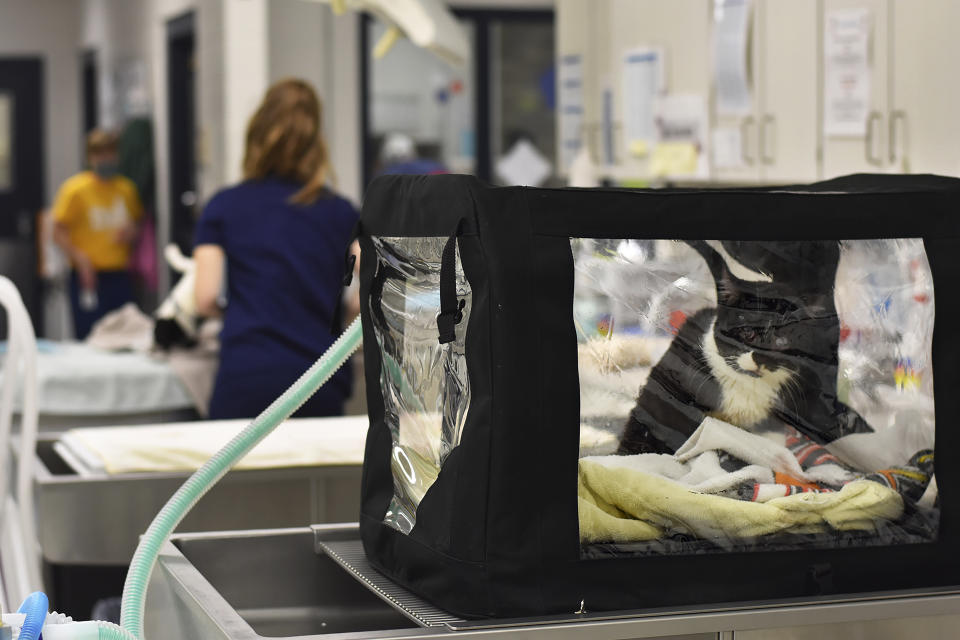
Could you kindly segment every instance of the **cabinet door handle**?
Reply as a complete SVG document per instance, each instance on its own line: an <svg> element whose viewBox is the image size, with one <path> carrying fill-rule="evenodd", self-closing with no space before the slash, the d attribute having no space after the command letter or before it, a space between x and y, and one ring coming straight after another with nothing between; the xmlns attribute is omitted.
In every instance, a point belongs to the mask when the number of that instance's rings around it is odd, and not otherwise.
<svg viewBox="0 0 960 640"><path fill-rule="evenodd" d="M771 132L775 132L775 116L771 114L765 114L762 121L762 126L760 130L761 136L761 159L764 164L769 165L774 164L776 160L775 153L775 146L772 153L768 152L769 146L769 141L775 139Z"/></svg>
<svg viewBox="0 0 960 640"><path fill-rule="evenodd" d="M865 148L865 158L868 163L875 166L883 166L884 162L881 154L874 154L874 122L880 122L882 126L882 114L877 111L871 111L867 119L866 125Z"/></svg>
<svg viewBox="0 0 960 640"><path fill-rule="evenodd" d="M610 124L609 130L605 135L604 146L606 147L609 140L610 152L610 159L613 166L621 165L621 158L618 149L617 141L619 140L618 132L622 131L622 123L615 121Z"/></svg>
<svg viewBox="0 0 960 640"><path fill-rule="evenodd" d="M595 151L597 134L600 126L600 123L580 123L579 136L581 145L587 152L592 161L596 156Z"/></svg>
<svg viewBox="0 0 960 640"><path fill-rule="evenodd" d="M748 134L749 128L755 124L755 118L752 116L746 116L741 122L740 128L741 132L741 149L742 159L745 164L751 166L755 164L755 157L751 156L748 152L749 147L748 142Z"/></svg>
<svg viewBox="0 0 960 640"><path fill-rule="evenodd" d="M906 156L908 137L908 128L907 113L903 110L894 110L889 117L889 160L891 164L895 164L897 160L897 122L902 120L903 124L903 144L901 145L904 164L906 164Z"/></svg>

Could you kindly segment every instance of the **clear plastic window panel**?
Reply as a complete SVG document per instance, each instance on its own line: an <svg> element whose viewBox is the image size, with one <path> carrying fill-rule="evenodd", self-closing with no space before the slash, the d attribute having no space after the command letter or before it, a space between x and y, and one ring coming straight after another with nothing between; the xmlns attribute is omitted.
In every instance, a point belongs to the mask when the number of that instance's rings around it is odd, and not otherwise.
<svg viewBox="0 0 960 640"><path fill-rule="evenodd" d="M571 239L575 265L574 319L578 338L581 436L578 489L581 549L584 557L907 544L937 540L939 504L934 473L934 411L932 353L935 290L921 239L829 241L706 241Z"/></svg>
<svg viewBox="0 0 960 640"><path fill-rule="evenodd" d="M472 306L472 291L463 272L458 250L456 262L456 286L458 299L464 300L463 317L456 329L457 340L441 345L438 340L437 316L440 311L440 271L442 250L448 238L438 237L401 238L381 237L372 239L376 250L377 270L370 293L370 310L381 359L380 387L384 401L385 420L392 437L391 467L394 480L394 495L385 518L386 523L404 533L409 533L415 525L418 505L437 477L446 458L459 443L471 397L464 348L465 333Z"/></svg>

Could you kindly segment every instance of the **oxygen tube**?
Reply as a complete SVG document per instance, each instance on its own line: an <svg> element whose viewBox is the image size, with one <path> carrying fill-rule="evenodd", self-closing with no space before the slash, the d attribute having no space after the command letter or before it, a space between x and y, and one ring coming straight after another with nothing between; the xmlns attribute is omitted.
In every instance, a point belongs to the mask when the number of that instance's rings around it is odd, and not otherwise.
<svg viewBox="0 0 960 640"><path fill-rule="evenodd" d="M141 539L131 562L123 590L121 610L121 628L99 626L99 639L142 640L146 591L161 548L179 524L201 498L240 460L266 436L296 411L346 362L362 341L361 319L357 317L323 356L288 389L184 483L158 513Z"/></svg>

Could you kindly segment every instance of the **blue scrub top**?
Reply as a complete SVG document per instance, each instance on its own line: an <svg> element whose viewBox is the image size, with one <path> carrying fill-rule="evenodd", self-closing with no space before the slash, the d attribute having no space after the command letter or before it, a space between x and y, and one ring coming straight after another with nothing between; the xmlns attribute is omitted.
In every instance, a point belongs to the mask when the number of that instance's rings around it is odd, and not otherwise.
<svg viewBox="0 0 960 640"><path fill-rule="evenodd" d="M222 325L220 363L210 409L211 419L252 417L264 409L308 368L335 340L330 330L343 276L344 256L358 214L347 200L328 192L309 205L290 204L289 199L301 186L278 178L245 182L217 193L207 205L197 225L196 245L211 244L220 246L226 254L227 305ZM297 415L338 415L351 389L350 369L344 369L322 388Z"/></svg>

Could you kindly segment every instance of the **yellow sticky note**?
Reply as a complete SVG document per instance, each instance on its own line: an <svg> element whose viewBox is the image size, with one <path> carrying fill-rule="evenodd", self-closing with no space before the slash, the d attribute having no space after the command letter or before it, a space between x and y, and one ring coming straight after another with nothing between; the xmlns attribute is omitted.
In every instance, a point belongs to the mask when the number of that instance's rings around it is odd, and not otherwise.
<svg viewBox="0 0 960 640"><path fill-rule="evenodd" d="M649 146L647 140L634 140L629 143L628 150L630 154L636 157L645 157L649 152Z"/></svg>
<svg viewBox="0 0 960 640"><path fill-rule="evenodd" d="M666 142L655 145L650 162L650 173L654 176L684 175L696 173L698 162L698 154L696 148L692 143Z"/></svg>

